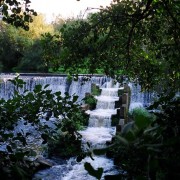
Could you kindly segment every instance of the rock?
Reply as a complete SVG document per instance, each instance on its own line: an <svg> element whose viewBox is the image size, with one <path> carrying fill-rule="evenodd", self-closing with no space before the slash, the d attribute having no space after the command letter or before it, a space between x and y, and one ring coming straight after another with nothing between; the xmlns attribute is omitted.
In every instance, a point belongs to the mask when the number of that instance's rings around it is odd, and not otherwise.
<svg viewBox="0 0 180 180"><path fill-rule="evenodd" d="M50 160L43 158L45 157L39 156L36 160L36 162L42 165L47 167L51 167L55 165L55 163Z"/></svg>
<svg viewBox="0 0 180 180"><path fill-rule="evenodd" d="M82 105L81 106L82 110L86 111L89 110L89 105L88 104L84 104Z"/></svg>
<svg viewBox="0 0 180 180"><path fill-rule="evenodd" d="M40 156L38 157L37 158L33 163L34 168L35 167L34 169L37 169L34 171L37 171L52 167L52 166L56 165L56 163L50 160Z"/></svg>
<svg viewBox="0 0 180 180"><path fill-rule="evenodd" d="M116 128L116 133L120 133L122 129L121 125L117 125Z"/></svg>

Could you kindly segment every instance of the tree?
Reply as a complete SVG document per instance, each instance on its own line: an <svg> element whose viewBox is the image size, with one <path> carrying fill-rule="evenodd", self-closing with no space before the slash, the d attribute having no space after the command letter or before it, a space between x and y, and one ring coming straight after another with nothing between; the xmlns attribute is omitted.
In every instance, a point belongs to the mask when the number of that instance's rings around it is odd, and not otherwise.
<svg viewBox="0 0 180 180"><path fill-rule="evenodd" d="M66 18L65 20L60 14L56 16L55 17L54 21L51 22L51 23L53 26L55 30L55 31L59 31L66 22Z"/></svg>
<svg viewBox="0 0 180 180"><path fill-rule="evenodd" d="M49 24L46 24L45 20L43 15L39 15L33 18L33 22L29 25L30 27L29 31L25 31L25 30L21 28L17 28L11 25L7 24L6 25L3 21L1 24L0 38L1 40L0 45L1 43L1 52L0 57L1 67L1 71L5 72L20 71L28 70L29 71L43 71L44 73L45 66L45 62L44 64L42 60L43 58L43 53L42 55L43 49L41 42L40 44L41 35L47 32L52 33L54 32L53 26Z"/></svg>
<svg viewBox="0 0 180 180"><path fill-rule="evenodd" d="M60 66L59 61L61 50L61 43L60 36L55 34L53 35L49 33L46 33L42 35L41 42L42 49L43 51L42 56L44 64L47 70L47 72L49 68L53 68L54 71L58 70L58 69Z"/></svg>
<svg viewBox="0 0 180 180"><path fill-rule="evenodd" d="M17 68L19 71L34 72L49 72L50 69L54 70L52 71L57 71L60 66L59 62L59 58L61 50L61 43L59 39L60 38L58 34L52 34L49 32L47 33L41 34L41 36L37 39L34 40L33 43L27 50L24 54L24 56L19 64Z"/></svg>
<svg viewBox="0 0 180 180"><path fill-rule="evenodd" d="M33 22L29 25L29 29L30 28L28 32L25 33L31 38L34 39L40 39L42 34L49 33L54 33L54 29L52 25L51 24L47 24L45 20L45 16L42 14L38 14L38 16L33 17Z"/></svg>
<svg viewBox="0 0 180 180"><path fill-rule="evenodd" d="M15 70L14 68L20 63L24 53L29 45L31 45L32 40L26 37L20 35L20 31L16 28L12 26L2 23L1 22L0 40L0 61L2 65L1 70L4 72L11 72Z"/></svg>
<svg viewBox="0 0 180 180"><path fill-rule="evenodd" d="M33 18L32 17L37 15L37 14L34 10L29 8L30 0L21 0L23 1L15 0L1 0L0 3L0 5L3 17L3 21L4 21L15 26L16 27L21 27L26 30L29 30L29 22L30 24L33 20Z"/></svg>
<svg viewBox="0 0 180 180"><path fill-rule="evenodd" d="M22 59L21 57L21 62L18 64L16 68L17 72L47 72L47 69L44 62L43 57L43 51L40 40L38 38L37 40L33 40L33 43L27 49L24 53Z"/></svg>
<svg viewBox="0 0 180 180"><path fill-rule="evenodd" d="M109 7L100 10L100 12L93 14L86 20L79 21L74 25L70 26L64 26L61 30L63 42L64 54L62 51L62 58L61 60L65 68L73 73L77 73L80 67L86 69L88 73L97 73L100 68L104 73L113 77L118 74L125 74L134 79L138 78L139 83L146 89L156 86L160 81L162 85L167 86L167 85L177 89L177 85L179 80L179 56L180 26L179 21L180 17L179 12L179 2L174 0L173 1L159 0L134 1L130 0L126 1L121 1L115 0Z"/></svg>

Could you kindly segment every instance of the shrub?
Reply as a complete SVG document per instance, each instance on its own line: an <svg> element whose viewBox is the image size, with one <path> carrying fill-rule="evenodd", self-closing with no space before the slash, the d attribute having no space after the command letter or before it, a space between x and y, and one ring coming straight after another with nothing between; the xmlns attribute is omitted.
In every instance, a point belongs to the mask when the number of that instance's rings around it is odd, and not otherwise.
<svg viewBox="0 0 180 180"><path fill-rule="evenodd" d="M92 110L96 108L97 99L91 94L89 94L84 97L86 98L83 98L84 103L89 105L89 109Z"/></svg>
<svg viewBox="0 0 180 180"><path fill-rule="evenodd" d="M66 148L62 146L61 152L63 151L70 150L69 154L72 155L76 151L80 150L80 137L77 131L83 126L86 121L85 117L80 107L76 102L78 98L76 95L71 98L66 92L64 97L61 96L61 92L52 93L52 91L45 89L49 86L47 84L43 89L41 85L37 85L31 93L24 88L25 82L17 77L11 81L14 85L14 93L12 98L6 101L4 99L0 99L0 165L0 173L3 179L29 179L33 172L33 166L25 160L25 157L32 156L36 156L36 152L32 153L33 149L27 147L27 138L32 135L30 132L25 133L23 129L16 134L12 133L16 124L20 119L24 119L24 125L30 124L35 127L41 136L42 140L43 140L42 144L52 143L52 139L56 141L57 133L60 129L62 132L66 132L66 136L59 137L61 145L67 141L68 141ZM42 116L46 112L53 112L55 120L54 124L54 129L45 124L41 123ZM47 116L44 120L48 122L50 117ZM75 145L76 148L72 148L71 144ZM53 146L55 151L57 146ZM4 149L1 148L5 145Z"/></svg>
<svg viewBox="0 0 180 180"><path fill-rule="evenodd" d="M115 164L119 167L119 169L124 171L125 173L121 174L121 177L126 178L130 178L135 179L139 178L148 179L179 179L180 175L179 171L180 165L180 153L179 149L180 141L179 137L180 128L180 124L178 120L180 115L179 104L179 99L165 97L161 99L151 108L157 108L156 104L160 104L162 108L161 112L150 113L144 109L135 109L132 114L134 120L125 126L123 131L121 135L116 135L114 143L111 147L109 153L114 159Z"/></svg>

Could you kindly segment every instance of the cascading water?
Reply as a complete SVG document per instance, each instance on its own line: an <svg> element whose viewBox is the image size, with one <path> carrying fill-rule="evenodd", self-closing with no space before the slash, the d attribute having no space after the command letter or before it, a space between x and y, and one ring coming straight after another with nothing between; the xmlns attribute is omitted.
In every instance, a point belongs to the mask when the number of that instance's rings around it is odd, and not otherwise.
<svg viewBox="0 0 180 180"><path fill-rule="evenodd" d="M115 105L115 101L118 101L119 98L117 92L118 94L118 88L100 88L102 89L101 96L95 98L99 101L97 101L96 110L87 112L90 114L89 125L91 127L95 126L99 127L103 126L104 127L111 127L111 117L112 115L117 113L118 112L114 109Z"/></svg>
<svg viewBox="0 0 180 180"><path fill-rule="evenodd" d="M25 89L32 91L37 84L44 86L48 84L50 86L46 89L51 90L53 91L51 92L61 91L62 94L64 94L66 86L66 77L51 77L31 76L26 75L24 76L19 76L19 78L23 80L26 84L25 83L24 88L20 89L20 92L23 93ZM17 76L12 74L8 75L4 75L0 74L0 98L8 99L12 97L14 90L14 85L8 80L13 79Z"/></svg>
<svg viewBox="0 0 180 180"><path fill-rule="evenodd" d="M118 96L118 88L109 87L109 83L105 83L107 84L107 88L101 88L102 90L101 96L97 97L98 102L95 110L91 111L88 110L87 113L90 115L88 127L84 130L79 132L82 136L82 147L85 152L87 149L87 141L90 145L90 149L98 149L106 147L106 142L111 140L114 135L116 130L115 127L111 127L111 116L117 113L115 109L115 101L119 99ZM52 180L50 179L58 180L62 179L63 180L95 180L95 178L89 175L84 168L84 163L89 162L96 169L102 167L104 171L102 179L104 179L104 175L110 175L118 173L113 164L113 160L109 159L102 155L103 156L93 156L94 160L88 157L85 158L81 163L77 163L73 157L68 161L66 165L57 165L47 170L40 171L34 176L33 180L41 179L46 180ZM101 105L104 103L105 105Z"/></svg>
<svg viewBox="0 0 180 180"><path fill-rule="evenodd" d="M63 96L65 92L68 92L71 96L76 94L79 98L78 99L79 103L85 96L85 93L87 93L91 92L91 84L95 84L99 86L101 86L110 78L108 78L104 76L95 76L86 81L83 81L84 77L85 76L79 76L78 80L76 81L72 80L68 80L67 76L41 76L35 75L33 76L32 74L28 75L29 74L23 74L25 75L20 75L19 78L26 82L25 87L21 90L23 94L24 89L26 89L30 91L32 91L37 84L44 86L48 84L50 86L46 89L52 90L52 92L61 91L61 92ZM16 75L14 74L0 74L0 99L2 98L6 100L12 97L14 91L14 87L12 83L7 80L12 79L16 77Z"/></svg>
<svg viewBox="0 0 180 180"><path fill-rule="evenodd" d="M129 111L130 111L135 108L140 107L148 107L153 101L156 96L156 94L155 93L146 91L144 92L141 91L141 86L138 84L133 83L129 83L129 86L131 90L131 95L130 104Z"/></svg>
<svg viewBox="0 0 180 180"><path fill-rule="evenodd" d="M118 92L119 86L117 83L114 87L112 81L105 83L111 79L104 77L93 77L88 81L84 82L83 77L79 77L78 81L69 81L66 76L46 77L36 76L20 76L26 83L25 88L23 88L31 91L37 84L45 85L49 84L48 89L52 90L52 92L61 91L62 95L67 92L71 95L75 94L79 96L79 102L85 97L85 93L91 92L91 84L93 83L97 85L102 88L101 96L96 97L98 101L97 104L96 109L92 111L86 111L90 115L88 128L83 131L80 131L83 137L82 142L84 150L86 148L86 144L88 141L92 148L102 148L106 147L106 142L111 140L115 133L115 127L111 127L111 116L117 113L115 108L115 103L118 99ZM81 163L76 163L75 157L70 159L70 160L63 164L54 166L52 168L42 171L41 171L34 176L34 180L40 179L47 180L80 180L91 180L95 179L86 172L84 168L84 162L90 162L95 169L99 167L104 167L104 172L103 176L107 174L112 174L117 173L113 165L113 161L110 159L108 159L104 156L95 156L94 161L89 158L85 158ZM129 84L132 93L131 96L130 110L138 106L142 107L144 106L148 106L152 100L154 94L146 92L141 94L141 86L133 84ZM8 75L0 74L0 98L8 99L12 97L14 86L7 80L16 77L15 75Z"/></svg>
<svg viewBox="0 0 180 180"><path fill-rule="evenodd" d="M52 92L61 91L63 95L66 91L71 95L75 94L79 96L79 102L85 97L85 93L91 92L91 85L95 84L102 88L102 95L99 97L97 97L98 101L97 109L91 112L89 112L91 115L88 128L85 130L80 132L83 137L82 143L85 147L86 142L89 142L91 144L91 148L104 148L107 141L111 141L112 137L115 133L115 128L111 127L111 115L116 113L116 110L114 110L114 102L117 98L116 95L112 95L115 93L113 88L111 87L111 83L105 83L111 79L104 77L93 77L89 80L84 82L83 80L83 76L79 77L78 81L69 81L66 76L57 76L53 77L51 76L43 77L45 76L20 75L19 79L23 79L26 83L25 87L21 90L22 94L25 89L32 91L35 85L39 84L43 86L49 84L48 89L52 90ZM113 161L102 156L95 156L94 161L87 157L80 163L76 162L75 158L71 158L70 160L63 164L55 166L47 170L39 172L35 175L34 179L39 179L38 176L40 173L40 179L49 180L55 179L58 180L62 179L67 180L71 180L95 179L87 173L87 172L84 168L84 162L90 162L95 169L99 167L104 167L104 174L111 174L116 173L115 169L113 165ZM14 86L8 80L16 77L16 75L10 74L8 75L4 74L0 74L0 98L3 98L7 100L13 96ZM97 119L94 124L91 122L94 117ZM23 128L19 126L20 130Z"/></svg>

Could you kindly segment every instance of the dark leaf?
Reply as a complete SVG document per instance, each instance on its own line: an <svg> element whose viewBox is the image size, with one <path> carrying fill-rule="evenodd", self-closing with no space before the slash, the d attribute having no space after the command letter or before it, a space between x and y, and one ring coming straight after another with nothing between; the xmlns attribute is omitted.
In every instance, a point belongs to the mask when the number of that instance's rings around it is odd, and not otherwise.
<svg viewBox="0 0 180 180"><path fill-rule="evenodd" d="M8 152L13 153L11 146L7 145L6 147L8 151Z"/></svg>
<svg viewBox="0 0 180 180"><path fill-rule="evenodd" d="M93 176L100 180L102 176L103 172L103 168L99 168L96 170L92 167L90 163L86 162L84 165L85 168L91 176Z"/></svg>

